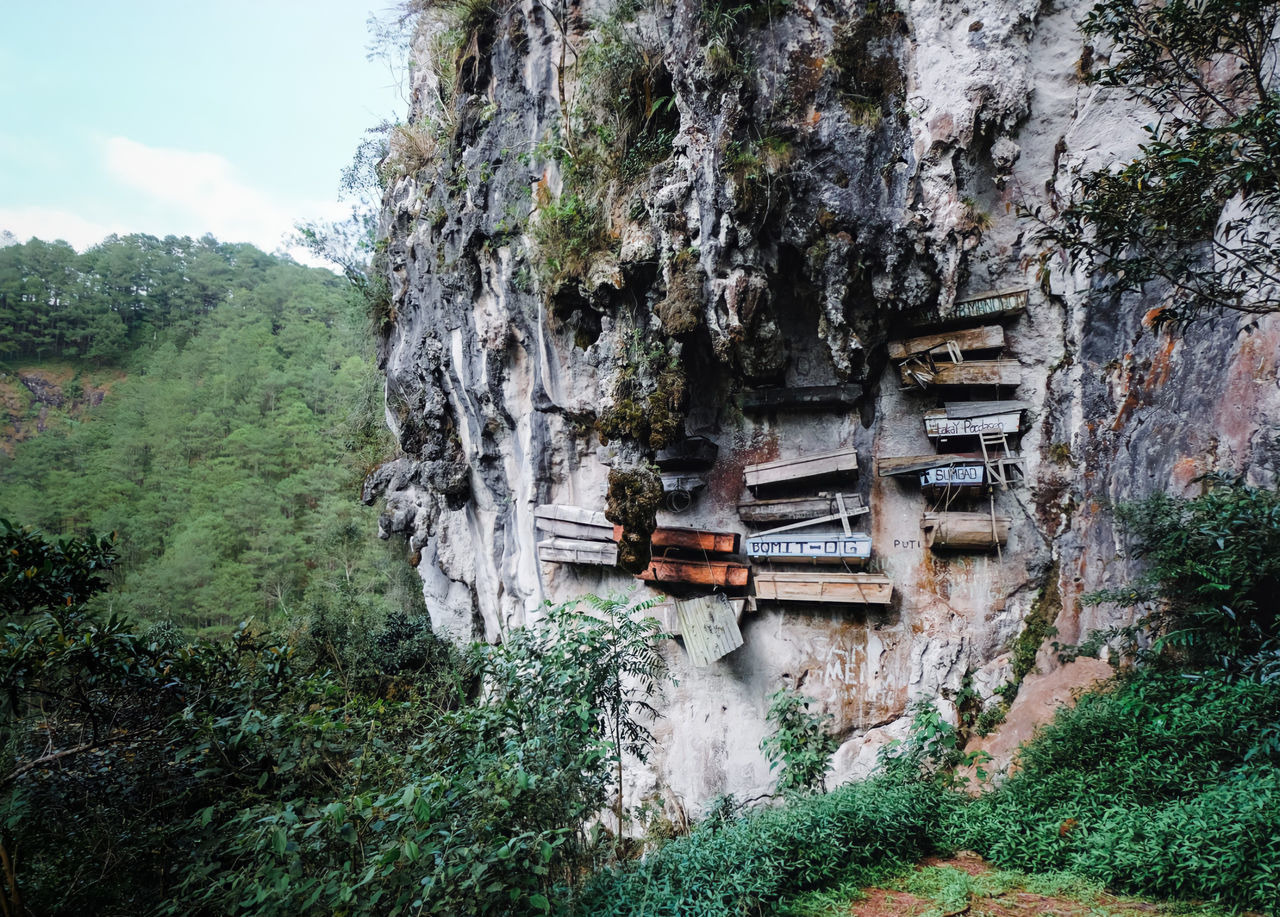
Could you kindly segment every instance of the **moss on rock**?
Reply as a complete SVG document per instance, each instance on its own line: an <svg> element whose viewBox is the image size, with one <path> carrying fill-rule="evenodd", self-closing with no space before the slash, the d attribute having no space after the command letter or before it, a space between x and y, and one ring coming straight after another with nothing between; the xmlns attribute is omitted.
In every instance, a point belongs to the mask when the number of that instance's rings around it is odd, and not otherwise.
<svg viewBox="0 0 1280 917"><path fill-rule="evenodd" d="M656 514L663 501L663 489L660 475L653 468L639 465L612 469L609 475L605 518L624 529L619 544L619 566L631 573L638 574L648 566L651 558L650 539L657 525Z"/></svg>

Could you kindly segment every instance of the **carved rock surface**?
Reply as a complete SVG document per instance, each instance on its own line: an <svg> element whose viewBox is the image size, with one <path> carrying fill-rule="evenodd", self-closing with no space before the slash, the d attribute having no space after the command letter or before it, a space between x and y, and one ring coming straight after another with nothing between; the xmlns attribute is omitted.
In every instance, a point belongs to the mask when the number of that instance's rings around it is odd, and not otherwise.
<svg viewBox="0 0 1280 917"><path fill-rule="evenodd" d="M677 516L661 510L657 524L737 531L743 465L855 446L862 471L853 487L869 505L874 567L894 580L891 606L763 605L741 623L746 645L703 670L688 666L678 641L666 646L678 684L667 688L652 761L631 769L627 793L696 811L715 794L760 795L774 783L760 748L768 693L791 683L832 712L843 745L835 757L836 781L867 773L878 746L905 733L913 700L937 698L948 718L967 679L986 702L1009 676L1008 653L1032 611L1050 615L1062 643L1125 620L1127 610L1081 606L1080 595L1136 573L1113 526L1110 504L1163 490L1190 494L1205 471L1241 473L1253 484L1274 484L1280 459L1280 318L1221 318L1181 337L1152 330L1145 318L1158 299L1097 300L1086 272L1054 263L1039 281L1017 204L1069 193L1072 166L1096 167L1134 153L1148 116L1120 93L1080 82L1082 2L912 0L868 9L848 0L798 0L772 21L750 21L730 37L745 71L713 52L695 0L659 4L631 27L665 64L677 127L667 156L634 179L597 188L610 247L574 280L543 283L535 231L550 202L570 191L564 163L539 146L562 129L562 33L580 53L600 37L590 24L610 15L610 3L591 3L559 21L540 1L509 4L469 58L444 118L429 24L420 32L412 117L448 124L437 163L393 180L383 214L394 317L380 346L387 377L387 417L404 455L371 477L366 498L386 497L383 531L410 537L435 627L455 639L499 640L510 628L536 621L538 605L590 592L654 594L619 569L539 563L533 509L551 502L604 510L610 471L651 460L652 445L623 437L602 448L593 426L625 391L652 391L655 359L676 359L685 377L684 432L715 440L720 454L692 508ZM940 553L926 548L919 522L931 505L914 482L875 475L875 457L931 453L921 414L942 401L935 392L902 391L882 345L905 331L904 310L949 307L956 298L1009 287L1030 289L1028 312L1008 325L1006 354L1023 372L1015 397L1034 406L1022 443L1027 480L969 508L1012 517L1010 539L999 553ZM741 390L753 385L815 386L862 380L868 393L853 411L742 413ZM583 91L566 63L566 106ZM1058 664L1045 646L1036 661L1046 674Z"/></svg>

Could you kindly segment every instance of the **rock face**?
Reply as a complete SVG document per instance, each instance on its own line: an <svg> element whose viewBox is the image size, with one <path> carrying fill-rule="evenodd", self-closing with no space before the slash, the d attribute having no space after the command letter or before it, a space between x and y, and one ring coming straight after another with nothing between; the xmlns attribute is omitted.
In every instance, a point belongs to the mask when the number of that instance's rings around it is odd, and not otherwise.
<svg viewBox="0 0 1280 917"><path fill-rule="evenodd" d="M989 704L1011 676L1010 650L1032 622L1064 643L1125 620L1128 610L1080 604L1081 594L1134 573L1107 507L1160 490L1193 493L1198 475L1222 470L1274 485L1280 453L1280 320L1226 317L1179 336L1152 329L1146 315L1159 298L1098 301L1083 268L1050 260L1036 277L1036 253L1017 208L1070 195L1070 171L1133 155L1147 116L1120 92L1087 86L1079 76L1091 59L1074 27L1088 5L1029 0L763 3L733 17L725 3L571 4L518 0L461 23L423 16L410 124L393 142L385 219L392 310L381 346L387 378L387 416L403 455L371 477L366 496L386 495L383 531L407 536L436 629L458 640L499 640L511 628L535 622L541 602L637 588L622 569L539 562L533 509L552 502L605 511L627 528L623 550L639 562L647 548L646 515L656 476L647 462L683 434L714 439L720 454L688 511L658 510L656 523L737 532L744 465L854 446L863 470L852 487L868 505L874 569L893 579L890 606L763 604L742 620L743 646L708 668L693 669L674 640L666 647L679 684L667 688L651 764L632 769L629 793L697 810L714 795L767 793L773 780L760 750L767 694L790 683L833 712L843 744L835 759L837 780L867 772L878 746L905 733L912 701L935 698L948 716L966 685ZM937 392L903 391L884 347L928 309L946 314L958 299L1001 288L1029 289L1027 312L1007 324L1005 355L1022 369L1015 397L1033 406L1022 444L1026 481L965 507L1010 516L1012 530L1000 553L946 553L925 547L920 515L932 505L913 481L875 475L876 458L933 453L920 416L941 402ZM852 408L743 413L746 388L861 385ZM1045 640L1036 662L1045 673L1058 665Z"/></svg>

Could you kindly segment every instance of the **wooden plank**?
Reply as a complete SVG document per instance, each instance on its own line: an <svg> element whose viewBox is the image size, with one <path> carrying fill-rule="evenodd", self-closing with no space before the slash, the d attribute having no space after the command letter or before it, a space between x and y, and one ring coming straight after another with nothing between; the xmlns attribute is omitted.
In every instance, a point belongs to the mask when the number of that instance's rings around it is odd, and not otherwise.
<svg viewBox="0 0 1280 917"><path fill-rule="evenodd" d="M743 409L747 411L786 410L812 410L845 409L852 407L864 394L863 386L856 384L835 384L837 385L779 387L748 390L743 392Z"/></svg>
<svg viewBox="0 0 1280 917"><path fill-rule="evenodd" d="M882 574L833 572L790 572L756 571L754 578L757 599L778 601L823 602L854 604L888 604L892 597L892 584L890 578Z"/></svg>
<svg viewBox="0 0 1280 917"><path fill-rule="evenodd" d="M903 385L909 387L935 385L993 385L1015 387L1021 383L1021 364L1012 360L967 360L961 363L935 362L931 365L925 365L918 361L909 361L900 365L900 376Z"/></svg>
<svg viewBox="0 0 1280 917"><path fill-rule="evenodd" d="M763 486L813 478L856 473L857 467L856 451L852 449L842 449L837 451L749 465L744 468L744 477L747 487L752 489Z"/></svg>
<svg viewBox="0 0 1280 917"><path fill-rule="evenodd" d="M719 452L719 446L713 441L703 436L692 436L684 439L658 452L654 462L661 471L705 470L713 465Z"/></svg>
<svg viewBox="0 0 1280 917"><path fill-rule="evenodd" d="M737 616L727 597L719 593L695 597L674 602L684 645L692 663L697 667L706 667L744 644L737 620Z"/></svg>
<svg viewBox="0 0 1280 917"><path fill-rule="evenodd" d="M566 538L554 538L538 542L537 549L539 560L548 562L604 566L615 566L617 562L618 548L614 542L589 541Z"/></svg>
<svg viewBox="0 0 1280 917"><path fill-rule="evenodd" d="M728 586L741 587L747 584L749 569L746 565L723 561L707 560L689 560L670 558L653 558L647 568L637 575L639 579L650 582L667 583L679 583L708 586Z"/></svg>
<svg viewBox="0 0 1280 917"><path fill-rule="evenodd" d="M841 532L787 532L783 533L748 536L745 540L744 552L754 561L772 561L794 563L827 563L860 562L867 560L871 552L871 537L862 533L845 534Z"/></svg>
<svg viewBox="0 0 1280 917"><path fill-rule="evenodd" d="M890 457L882 457L875 459L879 476L887 476L909 474L949 465L982 461L981 453L945 453L943 454L932 454Z"/></svg>
<svg viewBox="0 0 1280 917"><path fill-rule="evenodd" d="M655 530L651 537L651 546L656 549L673 548L712 553L736 553L738 549L739 537L738 533L721 533L689 528L663 527ZM621 540L623 530L621 526L613 526L613 538L616 542Z"/></svg>
<svg viewBox="0 0 1280 917"><path fill-rule="evenodd" d="M1017 409L977 416L951 417L945 409L937 409L924 412L924 423L926 435L932 438L944 439L962 437L975 437L985 433L1019 434L1022 428L1022 411Z"/></svg>
<svg viewBox="0 0 1280 917"><path fill-rule="evenodd" d="M1002 515L993 516L989 513L973 512L925 513L922 524L927 546L961 549L992 549L1006 544L1012 522L1011 517Z"/></svg>
<svg viewBox="0 0 1280 917"><path fill-rule="evenodd" d="M959 351L964 352L970 351L1003 348L1005 344L1004 328L998 325L991 325L938 333L888 343L889 358L898 361L903 360L914 354L923 353L944 347L949 342L953 342Z"/></svg>
<svg viewBox="0 0 1280 917"><path fill-rule="evenodd" d="M646 615L655 619L663 631L672 636L680 636L681 632L679 620L676 611L674 601L664 601L651 606L645 611ZM755 611L755 598L750 596L729 599L737 621L740 625L744 614Z"/></svg>
<svg viewBox="0 0 1280 917"><path fill-rule="evenodd" d="M552 536L591 541L612 541L613 526L605 517L604 513L569 505L552 504L536 507L534 511L535 521L538 528Z"/></svg>
<svg viewBox="0 0 1280 917"><path fill-rule="evenodd" d="M783 499L743 501L737 504L739 517L744 523L760 526L792 521L799 521L835 514L839 507L834 493L825 493L815 496ZM869 508L863 505L861 495L847 493L842 495L846 509L851 517L869 512Z"/></svg>
<svg viewBox="0 0 1280 917"><path fill-rule="evenodd" d="M937 309L922 313L911 322L914 327L961 325L1006 318L1021 314L1027 307L1029 291L1025 288L1011 288L986 292L954 301L949 309L944 313Z"/></svg>
<svg viewBox="0 0 1280 917"><path fill-rule="evenodd" d="M949 418L958 419L992 415L1010 411L1027 411L1032 406L1026 402L1018 400L1001 400L999 401L968 401L948 402L944 404L945 415Z"/></svg>

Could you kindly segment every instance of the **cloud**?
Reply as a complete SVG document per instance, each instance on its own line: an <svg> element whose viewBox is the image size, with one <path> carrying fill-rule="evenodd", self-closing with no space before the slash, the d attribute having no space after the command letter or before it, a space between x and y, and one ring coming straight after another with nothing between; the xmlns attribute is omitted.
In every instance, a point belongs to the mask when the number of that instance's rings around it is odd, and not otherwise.
<svg viewBox="0 0 1280 917"><path fill-rule="evenodd" d="M79 250L92 246L111 233L121 233L129 231L121 224L108 225L92 221L65 210L36 206L13 208L0 208L0 230L8 230L20 241L24 242L34 237L47 241L65 240Z"/></svg>
<svg viewBox="0 0 1280 917"><path fill-rule="evenodd" d="M242 181L229 161L218 154L152 147L123 137L113 137L105 143L105 165L109 175L157 205L175 225L173 232L192 235L211 233L222 241L250 242L268 251L274 250L291 230L301 208L289 206Z"/></svg>

